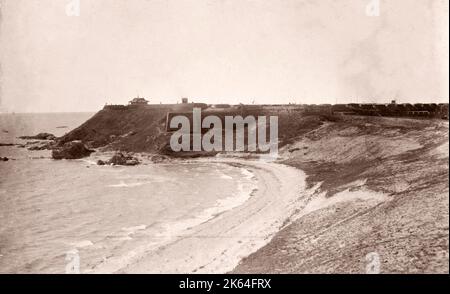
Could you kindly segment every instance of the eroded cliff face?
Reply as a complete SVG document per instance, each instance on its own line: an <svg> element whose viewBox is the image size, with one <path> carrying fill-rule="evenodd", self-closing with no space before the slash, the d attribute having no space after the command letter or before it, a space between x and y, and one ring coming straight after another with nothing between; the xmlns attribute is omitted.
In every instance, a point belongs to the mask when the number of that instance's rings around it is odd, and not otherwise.
<svg viewBox="0 0 450 294"><path fill-rule="evenodd" d="M281 149L282 162L299 168L307 172L311 198L306 205L298 208L297 212L288 218L284 227L269 244L242 261L234 273L364 273L373 269L373 262L377 260L380 273L444 273L449 271L449 231L448 227L449 209L448 122L437 120L422 120L364 117L345 117L342 121L325 123L320 127L297 137L295 141Z"/></svg>
<svg viewBox="0 0 450 294"><path fill-rule="evenodd" d="M107 150L112 150L134 152L139 152L160 153L173 156L185 157L194 156L206 156L212 154L209 152L198 152L190 154L186 154L182 152L175 153L170 150L169 146L171 133L166 132L166 116L168 112L173 112L177 110L168 106L155 108L148 107L124 108L115 109L111 108L103 109L79 127L57 140L60 146L70 141L79 140L91 148L103 148ZM329 121L330 116L314 115L303 116L297 113L285 112L280 112L272 113L267 111L261 112L244 114L237 109L235 113L227 111L227 115L264 115L268 116L277 114L279 123L279 145L282 146L287 144L293 140L298 136L319 127L325 122ZM218 115L219 111L203 115Z"/></svg>
<svg viewBox="0 0 450 294"><path fill-rule="evenodd" d="M113 150L117 150L139 152L156 152L165 142L164 134L166 113L172 110L169 108L163 108L153 109L152 108L132 108L123 110L105 109L99 112L79 127L59 139L60 144L76 140L80 140L88 146L94 148L102 147Z"/></svg>

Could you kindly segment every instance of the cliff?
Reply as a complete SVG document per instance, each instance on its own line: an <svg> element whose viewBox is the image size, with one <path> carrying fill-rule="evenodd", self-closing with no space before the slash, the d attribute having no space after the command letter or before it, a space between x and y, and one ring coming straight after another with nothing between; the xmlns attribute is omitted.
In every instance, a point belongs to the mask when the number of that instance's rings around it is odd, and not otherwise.
<svg viewBox="0 0 450 294"><path fill-rule="evenodd" d="M372 116L397 116L401 117L412 116L438 117L448 119L448 104L390 104L386 106L381 104L307 105L240 105L221 109L216 107L208 108L207 104L195 103L187 103L185 104L161 104L137 106L133 105L126 106L122 105L108 105L81 126L59 139L59 145L75 140L80 140L89 147L96 148L102 147L113 150L159 153L168 153L172 155L182 155L182 153L173 154L168 146L170 134L166 132L165 120L168 112L177 113L190 113L194 107L198 107L211 114L222 116L227 115L240 115L244 116L251 115L277 115L279 120L279 143L281 147L294 141L299 136L321 126L325 122L334 122L341 121L344 113L363 114L367 120ZM361 112L360 109L366 110Z"/></svg>
<svg viewBox="0 0 450 294"><path fill-rule="evenodd" d="M127 108L122 110L110 109L103 109L79 127L62 137L58 140L60 145L75 140L80 140L89 147L94 148L104 147L109 149L138 152L156 152L163 144L164 139L165 121L166 113L172 110L169 108L162 108L155 109L142 107L144 108Z"/></svg>
<svg viewBox="0 0 450 294"><path fill-rule="evenodd" d="M96 114L83 124L69 133L58 139L58 145L62 145L70 141L79 140L86 144L90 148L103 148L107 150L114 150L132 152L138 152L161 153L170 154L174 156L183 156L183 151L173 154L168 147L171 134L166 132L166 116L168 112L180 111L179 109L169 106L165 107L159 105L157 108L149 107L115 108L107 107ZM266 111L261 111L246 112L244 116L248 114L263 115L277 115L279 119L279 141L280 146L287 144L300 135L321 126L326 121L339 119L330 115L302 115L297 112L285 111L279 112ZM235 115L241 115L241 111L236 111ZM200 152L200 155L208 153Z"/></svg>

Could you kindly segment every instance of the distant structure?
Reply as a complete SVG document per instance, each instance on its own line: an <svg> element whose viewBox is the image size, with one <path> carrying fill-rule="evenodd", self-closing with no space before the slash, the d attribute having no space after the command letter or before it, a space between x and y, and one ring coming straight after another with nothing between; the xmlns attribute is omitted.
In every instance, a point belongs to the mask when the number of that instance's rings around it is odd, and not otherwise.
<svg viewBox="0 0 450 294"><path fill-rule="evenodd" d="M138 98L135 98L130 101L129 100L129 105L139 106L142 105L148 105L149 101L148 101L144 98L136 97Z"/></svg>
<svg viewBox="0 0 450 294"><path fill-rule="evenodd" d="M144 109L152 111L162 111L167 113L168 117L181 113L192 112L192 108L198 108L214 114L221 113L223 117L229 113L234 114L239 113L241 116L284 113L289 113L301 115L355 115L372 116L395 117L426 118L439 118L449 120L449 103L417 103L413 104L407 103L399 103L395 99L391 99L389 103L380 104L366 103L332 104L243 104L236 105L224 104L211 104L188 102L188 98L181 98L181 103L171 104L157 103L159 104L151 104L144 98L138 97L129 101L128 105L114 105L106 104L103 109L118 111L126 111L132 109Z"/></svg>

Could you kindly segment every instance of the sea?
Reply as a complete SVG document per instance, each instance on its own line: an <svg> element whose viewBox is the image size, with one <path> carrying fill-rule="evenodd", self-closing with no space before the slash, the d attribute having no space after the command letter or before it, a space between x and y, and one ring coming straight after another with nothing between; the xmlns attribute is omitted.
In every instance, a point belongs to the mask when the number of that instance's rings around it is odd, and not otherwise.
<svg viewBox="0 0 450 294"><path fill-rule="evenodd" d="M256 187L256 180L253 174L245 168L214 161L155 163L147 162L136 167L98 166L94 163L101 155L95 153L88 158L77 160L52 160L50 151L32 151L16 146L2 146L0 150L0 157L9 157L9 161L0 161L0 273L84 273L95 272L96 268L110 262L118 269L142 255L183 237L190 229L244 203ZM95 114L91 113L60 113L4 114L0 115L0 143L24 144L28 142L17 137L45 132L61 136L80 125Z"/></svg>

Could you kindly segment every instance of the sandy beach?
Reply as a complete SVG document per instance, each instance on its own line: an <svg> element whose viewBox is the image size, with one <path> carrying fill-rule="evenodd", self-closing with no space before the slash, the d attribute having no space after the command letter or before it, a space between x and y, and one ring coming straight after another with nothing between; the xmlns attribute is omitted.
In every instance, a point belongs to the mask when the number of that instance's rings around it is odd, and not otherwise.
<svg viewBox="0 0 450 294"><path fill-rule="evenodd" d="M134 253L130 252L126 266L119 260L112 260L104 263L92 270L93 273L215 273L225 273L232 270L238 264L241 259L262 247L280 230L287 218L295 209L302 200L302 192L305 187L305 176L300 170L280 164L230 159L221 159L220 161L247 169L257 178L258 185L248 200L240 206L227 211L200 225L190 228L178 236L174 236L164 245L145 252Z"/></svg>

